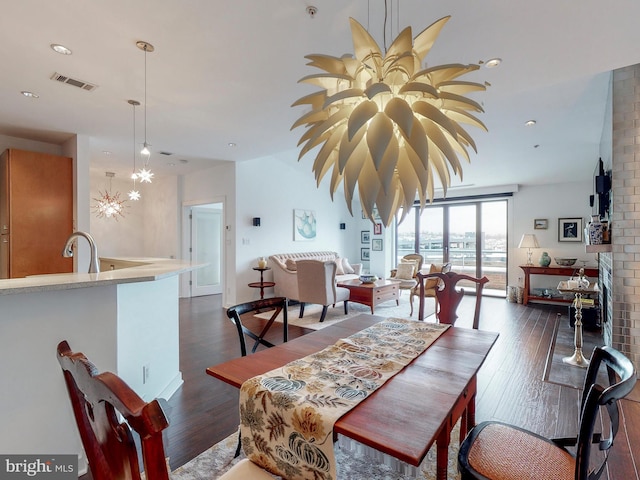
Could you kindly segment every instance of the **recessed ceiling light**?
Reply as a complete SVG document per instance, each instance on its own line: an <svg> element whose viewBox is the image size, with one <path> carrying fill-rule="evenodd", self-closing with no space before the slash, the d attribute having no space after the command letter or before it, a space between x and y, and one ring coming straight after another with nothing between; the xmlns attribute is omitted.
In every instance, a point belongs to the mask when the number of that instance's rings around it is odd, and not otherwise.
<svg viewBox="0 0 640 480"><path fill-rule="evenodd" d="M28 91L22 91L21 94L26 97L31 98L39 98L39 95L36 94L32 92Z"/></svg>
<svg viewBox="0 0 640 480"><path fill-rule="evenodd" d="M168 162L170 163L167 163L167 166L171 167L175 167L176 164L172 162Z"/></svg>
<svg viewBox="0 0 640 480"><path fill-rule="evenodd" d="M109 151L103 151L102 153L107 156L111 155L111 152Z"/></svg>
<svg viewBox="0 0 640 480"><path fill-rule="evenodd" d="M503 61L499 58L492 58L485 63L485 67L488 68L493 68L498 66Z"/></svg>
<svg viewBox="0 0 640 480"><path fill-rule="evenodd" d="M529 120L525 122L525 126L533 126L537 124L536 120Z"/></svg>
<svg viewBox="0 0 640 480"><path fill-rule="evenodd" d="M229 142L228 145L228 147L236 147L236 143L232 142Z"/></svg>
<svg viewBox="0 0 640 480"><path fill-rule="evenodd" d="M68 48L62 45L58 44L51 44L50 47L56 52L63 55L71 55L72 51Z"/></svg>

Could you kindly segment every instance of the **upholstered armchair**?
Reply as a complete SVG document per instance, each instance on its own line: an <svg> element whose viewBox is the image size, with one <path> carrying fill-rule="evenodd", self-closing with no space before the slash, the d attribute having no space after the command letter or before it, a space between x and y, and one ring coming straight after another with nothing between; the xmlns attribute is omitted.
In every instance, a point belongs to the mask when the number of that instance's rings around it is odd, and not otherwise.
<svg viewBox="0 0 640 480"><path fill-rule="evenodd" d="M320 322L324 321L327 311L329 305L334 305L340 302L344 302L344 313L348 314L348 302L350 294L349 289L336 286L336 271L337 267L335 261L303 260L298 260L297 263L298 298L300 302L300 319L304 314L304 309L305 303L318 304L323 306Z"/></svg>
<svg viewBox="0 0 640 480"><path fill-rule="evenodd" d="M400 282L399 287L399 293L403 290L413 290L418 284L416 274L422 269L423 259L422 255L416 253L403 256L400 262L396 268L391 270L390 279L395 280Z"/></svg>

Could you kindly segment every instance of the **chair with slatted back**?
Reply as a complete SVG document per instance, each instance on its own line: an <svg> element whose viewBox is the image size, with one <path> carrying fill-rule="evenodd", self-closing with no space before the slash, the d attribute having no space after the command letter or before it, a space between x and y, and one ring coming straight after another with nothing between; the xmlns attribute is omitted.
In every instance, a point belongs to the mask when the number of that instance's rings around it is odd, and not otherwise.
<svg viewBox="0 0 640 480"><path fill-rule="evenodd" d="M479 479L519 480L525 478L562 480L597 480L603 472L619 426L619 415L618 402L632 391L636 382L636 371L631 361L612 347L595 347L586 373L580 408L579 432L575 438L549 439L515 426L495 421L482 422L471 430L460 447L458 461L463 480ZM601 366L606 366L608 381L599 383L598 375ZM599 461L592 451L597 449L604 453ZM594 433L596 422L603 433ZM567 447L576 447L571 453Z"/></svg>
<svg viewBox="0 0 640 480"><path fill-rule="evenodd" d="M246 336L255 341L250 353L255 352L260 344L269 348L275 345L263 338L271 328L279 314L282 312L283 340L286 343L288 339L288 321L287 312L288 300L284 297L275 297L240 304L230 307L227 311L227 316L237 328L242 356L247 356ZM255 333L243 324L241 316L249 312L260 313L263 311L272 311L270 318L259 333Z"/></svg>
<svg viewBox="0 0 640 480"><path fill-rule="evenodd" d="M170 424L158 400L146 403L118 376L110 372L99 373L97 368L81 352L74 353L66 341L61 341L57 348L57 358L63 372L72 407L93 480L140 480L144 478L151 480L166 480L170 478L168 462L165 456L162 433ZM269 480L274 478L251 461L245 459L237 464L220 478L220 480L243 480L247 478ZM140 473L137 447L132 432L138 434L145 474Z"/></svg>
<svg viewBox="0 0 640 480"><path fill-rule="evenodd" d="M459 274L455 272L450 271L445 273L440 273L418 274L420 290L420 299L419 320L424 320L424 280L434 279L438 279L438 285L435 291L439 306L439 309L436 314L439 322L453 325L458 318L457 309L464 295L464 289L456 289L458 282L462 280L473 282L476 287L476 302L473 321L473 329L478 328L483 287L489 280L485 275L480 279L463 274Z"/></svg>

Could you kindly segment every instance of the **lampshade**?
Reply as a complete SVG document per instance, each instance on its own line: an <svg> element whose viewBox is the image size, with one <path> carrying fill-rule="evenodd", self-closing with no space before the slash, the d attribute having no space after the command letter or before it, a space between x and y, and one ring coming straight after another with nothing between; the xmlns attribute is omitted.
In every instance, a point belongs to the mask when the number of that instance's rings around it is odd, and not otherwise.
<svg viewBox="0 0 640 480"><path fill-rule="evenodd" d="M539 248L539 245L536 237L535 234L523 234L519 244L518 247L521 248Z"/></svg>
<svg viewBox="0 0 640 480"><path fill-rule="evenodd" d="M374 223L376 210L385 226L389 226L398 212L404 218L418 198L422 210L428 199L433 201L435 178L439 179L445 194L453 173L463 179L459 154L469 162L468 146L476 150L475 142L461 125L466 124L486 129L483 123L470 113L483 111L480 104L464 96L470 92L486 90L486 85L458 80L460 76L478 69L478 65L448 64L423 68L423 62L444 25L449 19L448 15L435 22L413 39L410 27L404 28L384 54L364 27L354 19L350 19L355 56L307 55L308 64L325 72L304 77L300 81L323 89L296 101L292 106L308 105L312 108L295 122L292 129L302 125L308 127L297 145L304 144L298 159L319 146L313 166L317 185L331 169L330 192L332 197L342 182L348 208L353 216L352 203L357 185L362 211Z"/></svg>

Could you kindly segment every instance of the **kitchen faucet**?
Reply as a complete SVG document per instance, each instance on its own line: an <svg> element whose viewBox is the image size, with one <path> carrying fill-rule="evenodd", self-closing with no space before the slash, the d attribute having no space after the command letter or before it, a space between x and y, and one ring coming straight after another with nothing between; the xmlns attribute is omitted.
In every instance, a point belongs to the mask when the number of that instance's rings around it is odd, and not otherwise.
<svg viewBox="0 0 640 480"><path fill-rule="evenodd" d="M91 253L91 256L88 273L99 273L100 271L98 260L97 248L94 240L92 236L88 233L81 231L76 231L71 234L67 240L64 248L62 252L62 257L73 257L74 252L72 246L73 240L77 237L84 237L88 241Z"/></svg>

